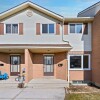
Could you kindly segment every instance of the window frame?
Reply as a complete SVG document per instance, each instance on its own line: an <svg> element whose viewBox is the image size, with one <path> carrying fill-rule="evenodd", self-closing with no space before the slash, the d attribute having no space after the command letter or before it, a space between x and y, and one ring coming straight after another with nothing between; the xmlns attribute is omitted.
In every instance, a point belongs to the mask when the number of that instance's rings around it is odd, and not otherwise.
<svg viewBox="0 0 100 100"><path fill-rule="evenodd" d="M41 23L41 27L40 25L41 29L40 30L42 35L47 35L47 34L51 35L55 35L56 29L56 27L55 23ZM42 33L42 26L43 24L47 24L48 26L48 32L46 33ZM54 33L49 33L49 24L53 24L54 26Z"/></svg>
<svg viewBox="0 0 100 100"><path fill-rule="evenodd" d="M90 66L91 64L91 55L89 54L78 55L74 54L76 55L68 55L68 69L71 70L91 70ZM70 56L81 56L81 68L70 68ZM89 64L88 62L89 65L88 66L90 67L86 68L82 68L84 67L83 64L83 56L84 56L87 55L88 56Z"/></svg>
<svg viewBox="0 0 100 100"><path fill-rule="evenodd" d="M71 34L83 34L84 24L82 23L69 23L68 26L68 33ZM77 27L76 26L77 24L81 24L82 26L82 33L77 33L76 30L77 32ZM75 33L70 33L70 26L71 24L75 25Z"/></svg>
<svg viewBox="0 0 100 100"><path fill-rule="evenodd" d="M19 33L19 24L17 23L5 23L4 26L4 34L9 35L15 34L14 35L20 34ZM18 33L12 33L12 26L13 24L17 24L18 26ZM11 33L6 33L6 26L7 24L11 24Z"/></svg>

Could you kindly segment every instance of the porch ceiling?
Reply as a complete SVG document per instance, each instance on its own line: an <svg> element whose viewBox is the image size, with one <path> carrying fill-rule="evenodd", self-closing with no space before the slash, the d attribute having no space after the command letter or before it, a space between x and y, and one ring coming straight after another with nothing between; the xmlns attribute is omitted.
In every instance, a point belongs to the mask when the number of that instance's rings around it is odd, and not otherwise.
<svg viewBox="0 0 100 100"><path fill-rule="evenodd" d="M9 49L0 49L0 53L24 53L24 49L13 49L7 48Z"/></svg>
<svg viewBox="0 0 100 100"><path fill-rule="evenodd" d="M32 49L28 49L33 53L57 53L62 52L66 52L70 49L62 48L36 48Z"/></svg>

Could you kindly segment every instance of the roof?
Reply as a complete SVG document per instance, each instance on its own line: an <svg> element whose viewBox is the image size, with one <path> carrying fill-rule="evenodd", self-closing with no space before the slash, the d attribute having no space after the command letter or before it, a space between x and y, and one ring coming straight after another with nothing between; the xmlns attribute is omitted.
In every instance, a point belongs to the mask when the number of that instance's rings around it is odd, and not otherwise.
<svg viewBox="0 0 100 100"><path fill-rule="evenodd" d="M65 18L64 22L66 23L67 22L92 22L94 18L95 17L80 17L76 18Z"/></svg>
<svg viewBox="0 0 100 100"><path fill-rule="evenodd" d="M43 7L30 1L26 1L26 2L20 4L16 6L5 11L1 13L0 14L0 20L10 16L11 15L12 15L26 8L30 7L37 10L38 11L39 11L47 15L57 19L60 20L64 19L62 18L64 17L58 14Z"/></svg>
<svg viewBox="0 0 100 100"><path fill-rule="evenodd" d="M82 11L78 13L78 17L79 15L80 14L86 12L86 11L91 9L95 7L99 4L100 4L100 1L96 3L91 6L90 6Z"/></svg>

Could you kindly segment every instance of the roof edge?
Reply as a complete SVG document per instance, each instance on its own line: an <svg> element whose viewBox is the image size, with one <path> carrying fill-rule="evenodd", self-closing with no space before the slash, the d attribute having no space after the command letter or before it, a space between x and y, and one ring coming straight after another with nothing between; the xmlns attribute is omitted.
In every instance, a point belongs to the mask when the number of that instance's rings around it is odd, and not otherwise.
<svg viewBox="0 0 100 100"><path fill-rule="evenodd" d="M100 1L92 5L81 11L77 14L78 17L80 13L81 14L88 10L92 9L94 7L99 3L100 3Z"/></svg>

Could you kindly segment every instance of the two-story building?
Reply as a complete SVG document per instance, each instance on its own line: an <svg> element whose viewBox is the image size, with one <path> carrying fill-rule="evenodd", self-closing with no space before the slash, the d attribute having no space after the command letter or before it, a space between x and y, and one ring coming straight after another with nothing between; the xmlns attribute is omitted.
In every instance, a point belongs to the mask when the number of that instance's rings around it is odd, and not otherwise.
<svg viewBox="0 0 100 100"><path fill-rule="evenodd" d="M79 84L90 82L97 82L97 84L100 84L99 76L98 79L97 77L97 73L95 72L100 72L100 69L95 68L95 63L99 68L99 59L100 61L99 51L98 52L95 50L99 50L99 41L100 34L98 34L99 30L99 25L98 21L99 17L99 12L95 17L93 16L86 17L82 16L75 18L65 18L62 16L55 13L29 1L27 1L0 14L0 70L9 74L9 76L17 76L17 75L22 73L23 69L25 72L25 76L26 80L24 81L28 82L32 79L33 79L52 76L57 79L67 80L68 82L77 83L81 83ZM98 32L96 33L96 29L98 29ZM94 71L92 71L92 66L94 69ZM97 78L98 82L94 79Z"/></svg>

